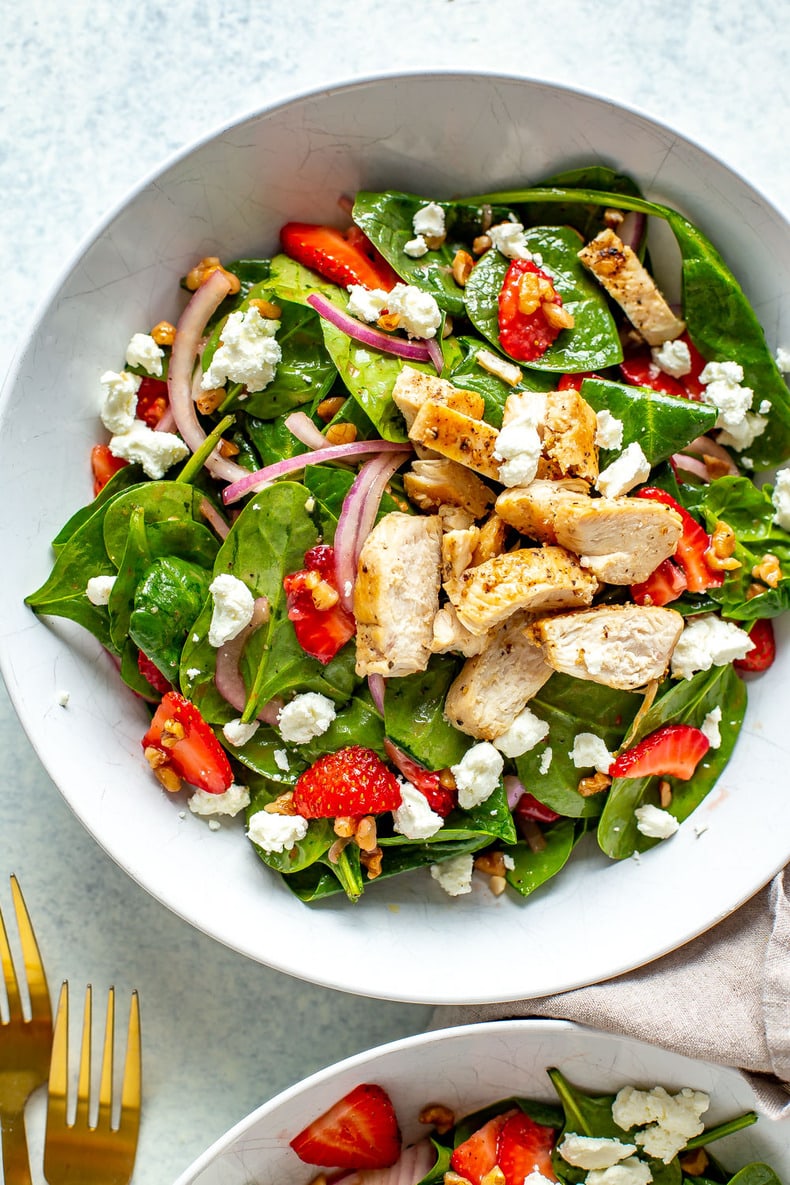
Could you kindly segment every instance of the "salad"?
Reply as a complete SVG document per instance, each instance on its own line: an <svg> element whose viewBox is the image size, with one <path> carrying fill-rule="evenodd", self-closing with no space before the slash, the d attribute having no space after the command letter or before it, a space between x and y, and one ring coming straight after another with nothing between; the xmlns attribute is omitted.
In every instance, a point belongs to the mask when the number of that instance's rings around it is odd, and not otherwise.
<svg viewBox="0 0 790 1185"><path fill-rule="evenodd" d="M613 860L633 856L672 836L714 785L732 753L745 712L748 680L771 665L776 651L771 620L790 604L790 469L759 486L754 477L790 455L789 354L773 356L747 297L715 248L679 211L645 200L631 178L597 165L549 178L531 189L447 201L390 191L340 200L349 229L289 222L271 259L201 260L181 281L188 299L176 326L164 320L131 336L120 368L101 374L100 416L107 435L91 452L95 500L72 516L55 538L53 572L26 603L38 614L68 617L91 631L117 662L121 679L152 705L152 723L141 740L141 766L213 827L243 812L254 850L307 903L341 891L355 901L372 882L420 868L452 896L471 892L475 874L494 892L526 897L559 872L587 832ZM680 250L679 303L665 299L652 270L650 226L667 223Z"/></svg>
<svg viewBox="0 0 790 1185"><path fill-rule="evenodd" d="M708 1094L687 1087L673 1094L660 1085L644 1089L625 1084L616 1094L594 1096L575 1087L557 1068L547 1070L558 1100L553 1103L522 1098L507 1098L459 1120L441 1103L425 1106L418 1117L430 1132L425 1139L403 1148L395 1107L385 1089L377 1084L361 1083L289 1141L298 1158L309 1164L340 1170L343 1179L387 1185L535 1185L558 1181L573 1185L677 1185L685 1181L736 1182L740 1185L779 1185L779 1178L769 1166L757 1162L742 1167L734 1174L720 1163L711 1147L719 1139L754 1123L758 1117L753 1111L706 1129L702 1118L711 1103Z"/></svg>

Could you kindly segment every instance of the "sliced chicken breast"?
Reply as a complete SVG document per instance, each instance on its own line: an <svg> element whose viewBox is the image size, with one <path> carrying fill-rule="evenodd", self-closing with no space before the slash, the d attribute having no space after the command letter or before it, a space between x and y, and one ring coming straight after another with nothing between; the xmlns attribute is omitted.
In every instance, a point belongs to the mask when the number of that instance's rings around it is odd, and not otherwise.
<svg viewBox="0 0 790 1185"><path fill-rule="evenodd" d="M487 478L498 480L500 462L493 457L498 435L497 429L482 420L473 418L439 401L428 399L422 405L409 429L409 436L412 441L463 465Z"/></svg>
<svg viewBox="0 0 790 1185"><path fill-rule="evenodd" d="M658 345L668 340L675 340L685 330L685 323L675 316L652 278L631 248L623 244L611 229L605 229L578 253L579 259L595 276L607 292L621 307L626 316L649 345Z"/></svg>
<svg viewBox="0 0 790 1185"><path fill-rule="evenodd" d="M495 506L497 515L527 537L541 541L553 543L557 541L555 522L559 507L569 501L584 507L590 501L588 484L578 479L568 479L558 481L537 479L527 486L508 489L498 496Z"/></svg>
<svg viewBox="0 0 790 1185"><path fill-rule="evenodd" d="M575 477L594 482L599 475L598 448L595 442L597 423L596 415L591 406L573 389L549 392L546 398L546 416L543 440L543 453L547 461L555 464L561 477Z"/></svg>
<svg viewBox="0 0 790 1185"><path fill-rule="evenodd" d="M458 411L475 419L482 419L485 406L483 398L478 393L457 387L448 381L422 372L408 366L404 366L397 378L392 391L392 399L403 415L409 429L422 406L428 399L443 403Z"/></svg>
<svg viewBox="0 0 790 1185"><path fill-rule="evenodd" d="M432 649L434 653L456 652L467 657L481 653L487 645L486 635L472 635L460 622L453 604L449 603L438 610L433 622L433 630Z"/></svg>
<svg viewBox="0 0 790 1185"><path fill-rule="evenodd" d="M494 502L494 492L477 476L464 466L453 461L441 458L434 460L418 460L413 462L411 468L404 476L404 487L409 498L422 510L432 510L444 505L457 506L467 511L476 519L484 516Z"/></svg>

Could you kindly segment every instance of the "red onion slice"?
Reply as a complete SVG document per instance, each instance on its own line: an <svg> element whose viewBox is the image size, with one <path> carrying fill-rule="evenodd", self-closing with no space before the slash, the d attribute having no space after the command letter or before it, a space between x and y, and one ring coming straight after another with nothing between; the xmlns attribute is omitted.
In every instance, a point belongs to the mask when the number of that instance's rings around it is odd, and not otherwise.
<svg viewBox="0 0 790 1185"><path fill-rule="evenodd" d="M285 426L298 440L314 450L330 447L330 443L305 412L295 412L286 417L284 422Z"/></svg>
<svg viewBox="0 0 790 1185"><path fill-rule="evenodd" d="M739 472L729 453L722 446L708 436L700 436L685 447L684 452L703 456L707 454L714 457L728 466L728 473L736 476Z"/></svg>
<svg viewBox="0 0 790 1185"><path fill-rule="evenodd" d="M367 676L368 687L375 706L380 714L384 716L385 680L380 674L372 674Z"/></svg>
<svg viewBox="0 0 790 1185"><path fill-rule="evenodd" d="M435 337L431 339L426 339L426 345L430 359L434 366L438 375L441 375L444 364L443 352L439 343Z"/></svg>
<svg viewBox="0 0 790 1185"><path fill-rule="evenodd" d="M681 453L674 453L671 459L674 467L692 474L700 478L706 482L710 482L710 475L705 462L695 457L687 456Z"/></svg>
<svg viewBox="0 0 790 1185"><path fill-rule="evenodd" d="M506 775L503 780L504 787L506 792L509 809L512 811L526 791L519 778L514 775Z"/></svg>
<svg viewBox="0 0 790 1185"><path fill-rule="evenodd" d="M175 418L169 404L160 419L155 426L154 431L165 432L173 432L176 426Z"/></svg>
<svg viewBox="0 0 790 1185"><path fill-rule="evenodd" d="M239 714L243 713L247 700L247 693L239 667L242 652L251 635L269 619L270 607L266 596L255 599L253 616L249 624L235 637L218 648L216 658L215 685L222 696ZM257 719L267 724L276 724L278 714L283 705L283 701L277 698L264 705L258 714Z"/></svg>
<svg viewBox="0 0 790 1185"><path fill-rule="evenodd" d="M335 562L335 580L342 606L349 612L353 612L353 588L356 581L358 561L362 546L373 527L386 484L403 461L403 456L399 453L377 456L361 468L344 501L335 534L334 544Z"/></svg>
<svg viewBox="0 0 790 1185"><path fill-rule="evenodd" d="M367 441L356 441L350 444L332 445L320 450L285 459L252 473L240 469L244 476L226 487L222 495L224 504L228 505L238 500L248 493L258 491L277 479L288 474L300 471L308 465L346 459L371 453L397 453L402 463L402 454L411 451L411 445L374 439Z"/></svg>
<svg viewBox="0 0 790 1185"><path fill-rule="evenodd" d="M425 340L411 341L394 337L378 329L368 325L340 310L325 297L314 292L307 297L307 301L321 316L354 340L381 351L411 360L422 361L431 361L431 355Z"/></svg>
<svg viewBox="0 0 790 1185"><path fill-rule="evenodd" d="M624 244L636 252L643 238L646 220L646 215L638 211L627 211L619 227L616 231L617 235Z"/></svg>
<svg viewBox="0 0 790 1185"><path fill-rule="evenodd" d="M199 508L202 515L215 531L218 536L224 541L228 536L230 528L229 526L209 500L205 497L201 499Z"/></svg>

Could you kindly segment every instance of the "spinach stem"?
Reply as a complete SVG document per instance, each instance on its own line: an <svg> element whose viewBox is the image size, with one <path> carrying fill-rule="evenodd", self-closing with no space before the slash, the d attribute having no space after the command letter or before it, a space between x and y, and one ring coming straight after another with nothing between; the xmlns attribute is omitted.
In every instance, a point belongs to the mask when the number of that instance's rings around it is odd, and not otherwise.
<svg viewBox="0 0 790 1185"><path fill-rule="evenodd" d="M176 483L191 483L203 467L207 459L215 449L221 437L235 422L235 416L227 415L221 420L207 437L199 449L191 456L175 479Z"/></svg>
<svg viewBox="0 0 790 1185"><path fill-rule="evenodd" d="M755 1112L750 1111L729 1121L727 1121L705 1130L697 1136L690 1139L685 1147L689 1149L705 1146L728 1135L743 1129L757 1122L758 1116Z"/></svg>

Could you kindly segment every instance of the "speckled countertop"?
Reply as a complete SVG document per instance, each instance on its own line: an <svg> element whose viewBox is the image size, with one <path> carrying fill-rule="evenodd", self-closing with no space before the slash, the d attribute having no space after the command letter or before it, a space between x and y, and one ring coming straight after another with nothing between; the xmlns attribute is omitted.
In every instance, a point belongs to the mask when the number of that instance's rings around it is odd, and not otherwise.
<svg viewBox="0 0 790 1185"><path fill-rule="evenodd" d="M790 212L790 168L785 135L790 85L790 25L784 0L767 0L757 8L735 0L693 0L686 11L669 3L569 0L557 6L514 0L402 0L396 5L295 0L282 7L245 0L93 3L33 0L6 22L0 51L0 222L5 291L0 306L0 376L5 373L39 299L97 219L174 150L244 112L319 85L394 70L473 68L537 77L591 90L638 108L681 130L742 172L778 206ZM145 1054L145 1107L134 1185L160 1185L173 1179L214 1139L258 1104L315 1069L350 1053L425 1027L428 1008L358 999L300 983L231 952L187 927L146 894L108 859L72 816L41 767L0 689L0 752L4 756L0 804L0 907L10 914L7 873L17 872L35 920L53 984L66 977L76 985L91 981L102 995L110 983L142 993ZM44 1100L39 1092L29 1111L30 1141L39 1164Z"/></svg>

